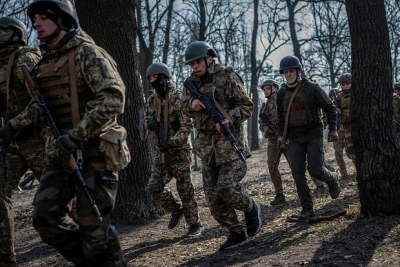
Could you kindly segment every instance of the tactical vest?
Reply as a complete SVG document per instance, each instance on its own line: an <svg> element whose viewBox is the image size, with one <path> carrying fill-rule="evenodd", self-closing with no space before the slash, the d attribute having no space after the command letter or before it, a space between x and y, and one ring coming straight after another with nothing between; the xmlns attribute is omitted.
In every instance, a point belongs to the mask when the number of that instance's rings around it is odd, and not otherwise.
<svg viewBox="0 0 400 267"><path fill-rule="evenodd" d="M320 117L318 108L312 108L309 103L306 95L304 91L305 81L301 80L301 87L295 96L290 107L288 107L290 99L294 90L285 89L285 93L283 97L283 105L285 113L290 111L288 126L302 126L319 121L320 121Z"/></svg>
<svg viewBox="0 0 400 267"><path fill-rule="evenodd" d="M32 51L28 48L18 48L17 50L11 53L7 61L8 63L13 57L13 61L11 65L9 64L2 66L0 70L0 108L1 116L6 120L12 118L22 111L29 102L30 97L25 88L20 88L22 84L19 87L13 79L13 69L18 58L23 54ZM19 94L18 91L22 91L24 93Z"/></svg>
<svg viewBox="0 0 400 267"><path fill-rule="evenodd" d="M69 64L73 64L74 67L76 62L69 62L69 54L72 53L74 54L73 58L75 59L75 48L72 48L69 52L62 55L56 60L41 62L36 66L33 72L34 77L40 92L44 99L57 125L61 129L68 129L73 127L72 105L71 100L70 75L69 74ZM93 92L84 85L77 84L78 102L76 106L79 108L80 120L85 111L85 105L87 101L94 98Z"/></svg>
<svg viewBox="0 0 400 267"><path fill-rule="evenodd" d="M342 92L339 96L340 105L341 117L341 123L345 124L348 123L349 123L350 117L350 110L351 94L349 93L344 93Z"/></svg>

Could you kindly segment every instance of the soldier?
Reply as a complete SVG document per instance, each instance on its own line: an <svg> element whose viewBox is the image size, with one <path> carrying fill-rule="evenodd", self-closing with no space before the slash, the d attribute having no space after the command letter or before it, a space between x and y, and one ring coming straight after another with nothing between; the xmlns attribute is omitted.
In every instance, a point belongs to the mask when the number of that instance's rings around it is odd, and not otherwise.
<svg viewBox="0 0 400 267"><path fill-rule="evenodd" d="M338 198L341 191L338 183L336 174L323 167L324 157L323 124L320 114L320 108L326 113L329 132L328 133L328 141L331 142L338 140L336 129L336 107L325 92L316 84L311 82L306 78L301 78L302 65L297 57L293 56L285 56L280 62L280 73L284 75L286 82L278 92L277 97L278 123L278 129L283 136L278 138L278 142L281 147L287 147L288 156L292 173L296 186L302 209L301 213L297 216L298 220L307 220L315 216L313 210L313 203L305 174L307 164L308 173L313 177L323 182L327 183L332 200Z"/></svg>
<svg viewBox="0 0 400 267"><path fill-rule="evenodd" d="M244 212L247 228L247 235L251 237L257 234L261 227L261 212L260 205L250 198L240 183L247 171L247 165L242 162L232 147L230 142L221 132L221 125L217 123L204 111L205 105L187 89L184 92L184 103L183 108L195 121L195 127L198 133L194 143L194 152L202 161L202 171L204 190L212 216L223 226L227 227L230 233L226 242L219 246L221 250L229 249L245 243L248 239L242 225L239 221L235 209ZM190 44L185 51L185 63L190 65L192 72L189 78L199 89L200 93L207 95L215 104L217 109L226 118L222 123L227 126L236 138L236 145L243 153L245 157L250 157L250 152L248 148L243 126L244 121L250 117L253 109L253 105L244 87L242 78L230 68L216 63L217 53L207 42L197 41Z"/></svg>
<svg viewBox="0 0 400 267"><path fill-rule="evenodd" d="M147 189L161 206L168 212L173 213L167 228L174 229L179 223L180 219L184 214L186 222L190 226L187 236L200 236L204 229L200 222L197 203L194 197L194 189L191 179L191 171L190 171L192 152L191 151L190 133L193 126L192 119L188 117L182 111L182 96L181 92L177 90L175 85L170 79L172 75L168 66L163 63L152 63L147 70L146 75L155 91L148 99L145 117L146 122L145 127L149 130L153 132L153 143L157 145L152 173L147 186ZM175 176L179 198L165 186ZM162 143L158 142L161 137ZM160 122L163 127L160 129Z"/></svg>
<svg viewBox="0 0 400 267"><path fill-rule="evenodd" d="M339 78L339 83L342 89L343 90L336 95L338 109L340 112L340 120L341 122L340 129L343 133L345 140L345 148L347 156L352 160L354 166L356 166L355 162L356 158L353 140L351 136L350 112L351 94L351 81L352 77L350 73L343 73Z"/></svg>
<svg viewBox="0 0 400 267"><path fill-rule="evenodd" d="M281 205L286 203L285 195L283 193L282 178L278 168L274 168L274 164L277 157L278 152L277 141L277 137L261 117L259 121L260 127L260 131L265 132L265 136L268 140L267 149L267 160L268 170L270 174L272 183L274 187L275 193L275 198L269 203L272 205ZM268 79L262 83L261 87L267 99L267 102L262 104L260 111L260 115L263 114L269 121L276 130L277 116L276 97L276 93L279 88L278 84L274 80ZM287 157L286 151L282 153Z"/></svg>
<svg viewBox="0 0 400 267"><path fill-rule="evenodd" d="M36 177L40 177L42 171L44 166L44 140L41 136L40 129L33 126L27 116L25 108L29 103L31 98L25 86L24 80L20 71L20 66L26 64L30 70L40 60L40 52L36 49L27 47L27 33L26 26L18 19L11 17L2 17L0 20L0 104L1 118L5 125L0 128L1 157L0 184L0 267L16 266L16 260L14 248L15 236L14 213L12 207L12 192L18 185L20 179L29 167Z"/></svg>
<svg viewBox="0 0 400 267"><path fill-rule="evenodd" d="M400 95L400 83L395 83L393 87L394 87L394 92L396 95Z"/></svg>
<svg viewBox="0 0 400 267"><path fill-rule="evenodd" d="M394 87L393 100L394 118L395 125L396 127L396 131L399 139L400 141L400 83L395 83L393 87Z"/></svg>
<svg viewBox="0 0 400 267"><path fill-rule="evenodd" d="M343 153L343 149L345 148L346 144L344 133L340 128L341 123L340 116L340 111L338 110L339 117L338 115L337 118L337 130L339 138L339 140L334 142L333 141L333 145L335 153L335 158L338 165L342 180L343 179L348 179L348 174L345 161L344 162ZM329 92L329 96L337 108L338 104L336 98L337 89L331 89Z"/></svg>
<svg viewBox="0 0 400 267"><path fill-rule="evenodd" d="M130 160L129 151L126 144L126 130L117 123L117 116L123 113L125 101L125 86L117 70L116 64L106 51L96 45L92 38L85 33L79 26L76 10L68 0L35 0L28 6L27 13L40 40L43 58L35 67L32 72L39 91L45 100L61 135L52 135L47 139L45 148L48 161L40 181L39 187L34 199L33 224L44 242L54 247L63 257L77 266L94 266L98 267L119 266L127 266L123 256L115 227L111 223L111 214L114 207L118 184L118 171L124 168ZM67 166L67 162L75 161L74 156L79 164L78 168L87 187L82 186L78 181L76 172ZM69 215L71 200L76 196L77 222L76 224ZM43 112L42 106L34 102L30 107L31 114ZM90 201L87 191L98 206L100 217L94 213L95 208Z"/></svg>

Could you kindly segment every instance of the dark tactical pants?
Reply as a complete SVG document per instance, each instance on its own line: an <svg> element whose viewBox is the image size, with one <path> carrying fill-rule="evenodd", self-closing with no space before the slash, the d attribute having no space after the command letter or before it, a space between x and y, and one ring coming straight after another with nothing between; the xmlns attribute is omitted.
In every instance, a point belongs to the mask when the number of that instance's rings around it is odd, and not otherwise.
<svg viewBox="0 0 400 267"><path fill-rule="evenodd" d="M242 163L242 162L239 158L221 165L215 165L215 158L211 159L209 164L203 164L202 169L203 182L205 194L209 207L211 213L216 220L223 226L228 228L229 232L235 232L240 233L244 229L238 219L235 209L245 212L250 211L254 203L247 193L244 187L240 183L246 174L247 170L247 165Z"/></svg>
<svg viewBox="0 0 400 267"><path fill-rule="evenodd" d="M34 203L33 224L44 242L56 248L61 255L77 266L100 267L116 267L127 266L122 253L116 230L111 224L111 213L114 207L117 192L118 174L106 170L104 159L100 157L92 157L85 160L81 170L89 192L96 203L103 218L103 222L98 222L82 187L77 180L76 176L60 166L49 163L46 167L40 181L39 188L35 196ZM78 217L78 223L74 222L69 215L70 211L70 203L76 194L76 210Z"/></svg>
<svg viewBox="0 0 400 267"><path fill-rule="evenodd" d="M304 210L313 210L313 203L305 174L306 170L306 162L308 163L307 168L310 175L320 181L324 182L328 182L336 179L336 175L323 166L324 158L324 147L323 138L317 138L302 144L290 140L288 147L288 156L292 173L296 186L301 205Z"/></svg>
<svg viewBox="0 0 400 267"><path fill-rule="evenodd" d="M174 177L176 180L176 185L179 198L169 189L165 185L162 189L160 186L160 168L158 164L158 158L155 159L155 163L152 168L152 173L147 186L147 191L151 194L158 204L164 208L166 212L172 213L173 211L182 207L186 222L191 226L200 223L197 203L194 197L194 188L192 183L190 167L191 163L191 151L184 149L171 153L167 153L166 158L164 184L168 184Z"/></svg>
<svg viewBox="0 0 400 267"><path fill-rule="evenodd" d="M28 138L20 138L18 141L18 145L15 141L11 142L9 146L6 150L6 159L9 165L7 169L8 177L6 181L3 163L3 156L1 151L0 153L0 254L13 254L15 245L15 230L14 213L12 203L12 193L17 187L21 178L28 169L31 169L35 176L39 178L44 167L44 141L41 137L34 138L33 135Z"/></svg>

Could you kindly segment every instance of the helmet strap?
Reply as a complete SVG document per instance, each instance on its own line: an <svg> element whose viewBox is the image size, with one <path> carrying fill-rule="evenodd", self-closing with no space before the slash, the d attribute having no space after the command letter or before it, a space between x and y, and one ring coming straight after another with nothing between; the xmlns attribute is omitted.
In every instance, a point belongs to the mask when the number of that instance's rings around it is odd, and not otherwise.
<svg viewBox="0 0 400 267"><path fill-rule="evenodd" d="M52 35L39 39L43 42L48 43L49 43L59 36L60 32L61 34L61 30L58 26L57 28L52 34Z"/></svg>

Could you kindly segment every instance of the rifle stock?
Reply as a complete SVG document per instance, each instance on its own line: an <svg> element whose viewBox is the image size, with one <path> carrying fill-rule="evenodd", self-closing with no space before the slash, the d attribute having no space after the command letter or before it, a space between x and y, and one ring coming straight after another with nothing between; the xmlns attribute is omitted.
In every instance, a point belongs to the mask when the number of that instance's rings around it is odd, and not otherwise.
<svg viewBox="0 0 400 267"><path fill-rule="evenodd" d="M219 112L207 95L201 94L195 84L188 78L187 78L184 83L184 87L185 87L191 92L195 95L195 97L201 101L205 106L205 112L210 116L211 116L214 122L219 124L221 128L221 131L224 135L229 141L231 145L234 149L236 153L243 163L247 163L242 153L238 148L235 143L235 138L230 130L228 126L222 123L225 119L223 115Z"/></svg>
<svg viewBox="0 0 400 267"><path fill-rule="evenodd" d="M273 133L277 139L280 136L277 130L273 124L271 123L266 115L262 113L261 112L259 116L261 119Z"/></svg>
<svg viewBox="0 0 400 267"><path fill-rule="evenodd" d="M47 122L55 139L58 139L62 135L55 122L52 116L50 111L47 106L45 100L39 91L33 79L27 66L24 63L21 67L22 74L24 78L27 87L41 108L44 110ZM75 159L71 153L68 160L66 163L68 167L76 176L80 184L83 189L86 196L98 221L101 222L103 219L98 208L96 203L91 196L89 192L85 181L78 165Z"/></svg>

